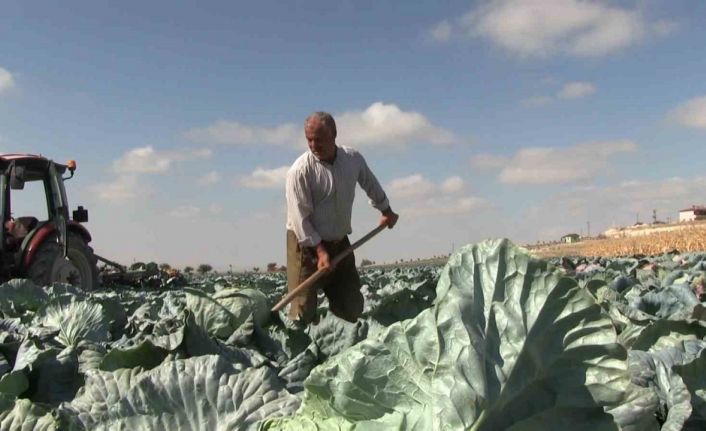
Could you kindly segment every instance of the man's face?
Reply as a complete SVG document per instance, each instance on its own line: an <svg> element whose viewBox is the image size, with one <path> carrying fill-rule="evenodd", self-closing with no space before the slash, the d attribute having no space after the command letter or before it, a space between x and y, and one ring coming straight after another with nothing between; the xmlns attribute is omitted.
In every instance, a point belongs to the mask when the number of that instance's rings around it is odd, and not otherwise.
<svg viewBox="0 0 706 431"><path fill-rule="evenodd" d="M325 161L331 161L335 155L335 151L336 147L335 143L335 139L330 132L321 121L316 118L312 118L305 124L305 134L310 151L314 154L317 159Z"/></svg>

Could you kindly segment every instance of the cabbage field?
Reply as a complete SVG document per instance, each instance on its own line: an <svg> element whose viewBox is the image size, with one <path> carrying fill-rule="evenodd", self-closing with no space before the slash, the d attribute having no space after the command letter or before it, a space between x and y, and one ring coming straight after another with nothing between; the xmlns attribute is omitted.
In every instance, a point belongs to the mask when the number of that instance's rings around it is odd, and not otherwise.
<svg viewBox="0 0 706 431"><path fill-rule="evenodd" d="M190 280L188 286L139 289L124 287L86 293L66 285L40 287L22 279L0 284L0 429L123 430L151 429L186 430L537 430L655 430L706 429L706 311L701 303L706 281L706 254L691 253L629 258L539 260L506 240L494 240L464 247L451 256L446 266L365 270L362 274L366 303L363 317L356 323L348 323L328 313L325 299L321 302L319 323L302 329L268 310L286 292L284 274L233 275Z"/></svg>

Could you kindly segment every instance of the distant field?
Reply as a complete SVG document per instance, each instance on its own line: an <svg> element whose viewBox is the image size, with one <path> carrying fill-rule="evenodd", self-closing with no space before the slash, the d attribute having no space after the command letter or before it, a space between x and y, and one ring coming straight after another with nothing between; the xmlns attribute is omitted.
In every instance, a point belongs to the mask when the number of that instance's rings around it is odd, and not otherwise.
<svg viewBox="0 0 706 431"><path fill-rule="evenodd" d="M591 239L572 244L557 243L538 246L524 246L534 255L540 257L585 256L602 256L607 257L630 256L638 254L655 255L674 250L681 252L706 252L706 222L696 222L698 223L665 225L655 228L648 226L644 228L626 232L626 235L633 235L619 238ZM446 264L449 256L439 256L430 258L375 264L366 267L372 269L378 268L389 269L404 267L429 266L440 266Z"/></svg>
<svg viewBox="0 0 706 431"><path fill-rule="evenodd" d="M391 269L405 267L412 267L435 266L441 266L445 265L448 259L448 256L442 256L438 257L429 258L421 259L413 259L406 261L400 261L396 262L375 264L364 267L370 269Z"/></svg>
<svg viewBox="0 0 706 431"><path fill-rule="evenodd" d="M699 224L675 231L653 233L648 235L631 237L588 240L572 244L555 244L531 249L533 254L542 257L573 256L625 256L637 254L651 255L664 253L675 249L681 252L706 251L706 225Z"/></svg>

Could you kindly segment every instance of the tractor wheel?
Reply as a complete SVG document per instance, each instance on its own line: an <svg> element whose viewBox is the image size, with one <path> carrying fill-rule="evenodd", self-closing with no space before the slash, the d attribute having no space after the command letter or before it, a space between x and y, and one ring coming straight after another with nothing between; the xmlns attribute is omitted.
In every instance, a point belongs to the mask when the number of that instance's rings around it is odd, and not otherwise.
<svg viewBox="0 0 706 431"><path fill-rule="evenodd" d="M62 255L62 249L56 241L56 236L50 236L41 244L27 270L27 276L40 286L48 286L55 282L67 283L77 286L86 291L98 288L98 278L97 261L92 250L79 235L69 232L67 236L68 245L67 252L67 260Z"/></svg>

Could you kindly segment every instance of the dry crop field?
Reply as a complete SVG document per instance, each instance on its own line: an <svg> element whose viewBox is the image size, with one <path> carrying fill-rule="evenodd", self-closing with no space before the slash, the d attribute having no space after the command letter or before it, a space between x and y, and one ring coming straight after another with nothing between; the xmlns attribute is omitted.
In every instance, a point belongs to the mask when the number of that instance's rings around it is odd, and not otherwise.
<svg viewBox="0 0 706 431"><path fill-rule="evenodd" d="M638 254L655 255L674 250L681 252L689 252L706 251L706 227L702 224L690 226L678 231L661 232L643 236L589 240L571 244L556 244L532 250L533 254L542 257L575 256L603 256L607 257L630 256Z"/></svg>

